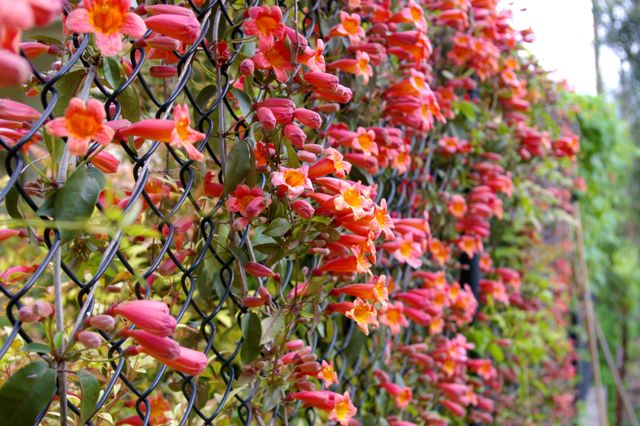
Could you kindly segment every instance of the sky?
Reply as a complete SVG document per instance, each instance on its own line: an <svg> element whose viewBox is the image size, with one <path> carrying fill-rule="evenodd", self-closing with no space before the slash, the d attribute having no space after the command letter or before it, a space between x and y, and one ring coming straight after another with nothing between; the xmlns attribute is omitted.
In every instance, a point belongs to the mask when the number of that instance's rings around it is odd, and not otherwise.
<svg viewBox="0 0 640 426"><path fill-rule="evenodd" d="M511 9L514 16L513 22L516 29L532 28L536 36L535 42L529 45L529 49L540 61L546 69L553 71L552 78L559 80L565 79L577 93L596 94L595 63L593 45L593 19L591 9L591 0L502 0L500 4ZM603 48L601 55L601 70L606 88L614 89L618 80L618 61L613 52Z"/></svg>

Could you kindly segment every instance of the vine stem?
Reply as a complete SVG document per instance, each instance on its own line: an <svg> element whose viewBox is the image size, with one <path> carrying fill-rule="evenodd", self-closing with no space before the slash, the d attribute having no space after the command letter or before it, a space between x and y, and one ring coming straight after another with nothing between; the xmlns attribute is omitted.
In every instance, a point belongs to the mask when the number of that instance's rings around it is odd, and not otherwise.
<svg viewBox="0 0 640 426"><path fill-rule="evenodd" d="M58 385L58 392L60 408L60 422L61 426L67 426L67 395L66 372L64 357L66 348L64 332L65 328L64 317L64 302L62 289L61 246L60 240L53 259L53 275L55 302L56 328L57 334L61 334L61 341L59 346L56 350L56 354L58 359L56 364ZM63 185L66 180L69 166L73 159L68 149L68 144L65 144L64 150L57 176L57 180L58 186ZM95 76L95 70L93 66L90 66L78 97L84 101L88 99L93 80Z"/></svg>

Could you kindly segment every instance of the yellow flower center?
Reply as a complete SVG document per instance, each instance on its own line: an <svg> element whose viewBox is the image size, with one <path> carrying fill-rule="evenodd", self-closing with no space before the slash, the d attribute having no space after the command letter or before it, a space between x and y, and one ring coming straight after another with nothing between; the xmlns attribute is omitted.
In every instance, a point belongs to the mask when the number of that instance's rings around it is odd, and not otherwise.
<svg viewBox="0 0 640 426"><path fill-rule="evenodd" d="M341 22L344 28L347 32L348 34L353 35L357 34L359 25L358 26L358 22L354 19L350 18L347 18Z"/></svg>
<svg viewBox="0 0 640 426"><path fill-rule="evenodd" d="M414 21L418 21L422 18L423 14L422 13L422 9L417 7L411 7L410 9L411 15Z"/></svg>
<svg viewBox="0 0 640 426"><path fill-rule="evenodd" d="M400 393L397 398L397 403L398 401L399 405L404 405L411 401L411 394L410 390L405 388Z"/></svg>
<svg viewBox="0 0 640 426"><path fill-rule="evenodd" d="M404 241L400 246L400 253L401 253L403 257L408 257L411 255L412 251L412 243L409 241Z"/></svg>
<svg viewBox="0 0 640 426"><path fill-rule="evenodd" d="M256 26L259 32L263 35L268 35L279 27L279 22L270 16L263 16L256 19Z"/></svg>
<svg viewBox="0 0 640 426"><path fill-rule="evenodd" d="M358 189L353 187L349 188L342 194L343 198L348 205L353 208L357 208L361 206L362 202L362 198Z"/></svg>
<svg viewBox="0 0 640 426"><path fill-rule="evenodd" d="M370 315L370 311L368 306L366 305L359 305L361 306L356 306L354 309L354 319L359 323L366 323L368 320Z"/></svg>
<svg viewBox="0 0 640 426"><path fill-rule="evenodd" d="M176 124L176 130L180 138L184 141L186 141L188 137L190 128L189 123L190 125L189 119L180 119Z"/></svg>
<svg viewBox="0 0 640 426"><path fill-rule="evenodd" d="M296 187L305 185L305 178L304 174L297 170L286 170L284 174L284 180L287 185L291 187Z"/></svg>
<svg viewBox="0 0 640 426"><path fill-rule="evenodd" d="M400 313L398 309L389 309L386 313L386 318L388 323L392 325L396 325L400 323Z"/></svg>
<svg viewBox="0 0 640 426"><path fill-rule="evenodd" d="M358 136L358 142L362 150L367 151L369 151L371 147L373 142L373 138L367 133L363 133Z"/></svg>
<svg viewBox="0 0 640 426"><path fill-rule="evenodd" d="M107 35L120 32L124 24L127 11L125 8L121 7L122 2L115 2L108 0L98 0L93 3L92 7L88 9L90 24L100 33Z"/></svg>
<svg viewBox="0 0 640 426"><path fill-rule="evenodd" d="M78 111L65 118L66 120L66 127L74 137L81 138L86 138L93 137L101 128L101 123L88 111Z"/></svg>
<svg viewBox="0 0 640 426"><path fill-rule="evenodd" d="M335 375L335 371L331 365L329 365L322 369L321 373L324 380L328 382L333 380Z"/></svg>
<svg viewBox="0 0 640 426"><path fill-rule="evenodd" d="M342 421L347 420L351 411L349 401L345 398L338 402L335 409L336 410L336 414L339 420Z"/></svg>

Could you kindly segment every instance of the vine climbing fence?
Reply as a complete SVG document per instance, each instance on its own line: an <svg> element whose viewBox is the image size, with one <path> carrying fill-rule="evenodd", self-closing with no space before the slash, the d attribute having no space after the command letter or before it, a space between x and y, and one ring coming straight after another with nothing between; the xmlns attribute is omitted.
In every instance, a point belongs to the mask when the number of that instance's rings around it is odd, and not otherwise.
<svg viewBox="0 0 640 426"><path fill-rule="evenodd" d="M520 373L547 386L536 403L543 418L561 419L571 409L572 350L563 329L536 328L540 323L561 322L567 312L546 297L548 291L564 299L568 274L562 262L533 263L530 255L545 246L535 240L537 221L556 222L569 207L566 188L578 144L563 126L565 105L553 98L557 86L546 80L532 60L517 56L529 33L513 31L493 1L356 2L306 1L273 4L215 1L130 6L105 0L58 7L65 29L56 39L30 30L14 53L30 65L24 98L0 100L0 144L5 173L0 182L3 229L0 299L5 311L0 352L5 384L0 393L0 418L15 424L323 424L327 422L398 425L461 422L516 424L537 410L519 410L518 393L512 391ZM129 302L146 299L163 302L178 325L170 335L180 344L180 357L157 352L169 337L134 334L159 313L148 306L131 315ZM147 24L115 54L106 54L98 22L118 19ZM98 99L105 116L95 126L106 126L111 139L104 144L93 127L90 104ZM203 368L189 369L185 347L205 355ZM80 9L87 11L93 31L76 29ZM122 11L108 19L95 12L100 5ZM83 151L70 142L81 135L91 141ZM11 413L9 409L17 398L32 401ZM541 168L552 175L541 184L534 176ZM68 132L62 135L53 124L59 119Z"/></svg>

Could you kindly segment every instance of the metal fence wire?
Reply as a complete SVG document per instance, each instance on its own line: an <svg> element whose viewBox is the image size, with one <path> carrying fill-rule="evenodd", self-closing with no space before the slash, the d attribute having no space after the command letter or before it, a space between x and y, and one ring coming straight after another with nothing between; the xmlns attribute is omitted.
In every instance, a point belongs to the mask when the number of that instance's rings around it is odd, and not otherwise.
<svg viewBox="0 0 640 426"><path fill-rule="evenodd" d="M162 236L133 258L122 248L135 244L136 236L117 231L98 241L80 238L71 245L63 243L60 232L54 224L38 235L28 235L32 243L42 248L31 273L20 288L0 284L1 298L9 324L0 347L0 358L7 356L19 337L26 343L33 342L33 328L18 320L18 311L28 298L37 298L53 280L66 281L64 297L75 296L78 315L77 327L90 315L104 311L103 295L129 283L141 300L163 282L161 268L179 269L180 283L173 283L171 312L189 332L192 345L211 357L217 378L205 381L171 370L162 364L139 366L156 373L142 380L132 379L126 364L124 339L101 332L108 344L107 363L93 364L102 373L105 386L85 424L93 425L97 416L108 414L113 396L126 400L143 425L151 424L155 396L164 387L181 394L178 423L213 425L223 416L229 424L259 424L263 422L254 412L251 399L257 390L243 383L240 356L244 342L240 330L247 310L231 290L237 275L238 254L220 248L216 243L217 225L213 217L224 199L210 212L202 211L196 192L201 183L196 172L201 165L186 158L170 146L155 142L139 150L122 140L121 147L131 164L130 175L132 186L129 197L122 204L124 216L137 214L142 202L146 205L146 221L155 225ZM196 42L184 52L174 52L178 75L172 88L165 84L161 91L144 76L150 65L147 49L135 45L130 54L131 72L107 82L98 70L106 66L90 53L89 37L75 34L69 38L72 55L55 73L44 74L33 64L33 72L39 84L42 115L16 144L10 144L0 137L7 179L0 190L0 201L9 213L28 208L44 222L53 220L42 208L42 189L32 186L30 163L23 149L42 129L47 119L61 116L60 104L67 99L70 77L104 100L108 120L120 120L133 99L159 118L166 118L177 99L187 103L198 118L195 127L207 136L197 147L216 164L217 180L222 184L225 174L225 143L246 137L246 126L228 97L232 82L228 72L238 62L237 55L243 48L242 22L246 8L257 4L218 0L198 5L188 0L202 26ZM398 336L388 335L365 338L351 321L328 317L326 327L309 332L311 324L303 323L294 332L314 349L319 357L333 360L342 389L350 391L356 408L360 406L373 382L372 367L384 357L388 339L395 339L395 343L411 343L414 332L411 327ZM431 165L429 160L422 167L403 173L377 175L378 199L385 198L390 209L406 216L420 214L413 201L413 192L424 190ZM303 0L297 6L304 16L298 28L308 39L313 33L321 37L326 28L319 24L321 10L328 17L338 12L340 6L333 1ZM175 247L182 231L176 222L186 214L198 217L199 244L193 246L187 262ZM66 413L60 402L66 400L67 409L79 416L80 410L74 399L61 394L68 384L58 383L56 394L38 417L36 423L46 422L52 412ZM410 288L411 267L394 263L376 265L379 272L389 274L399 288ZM282 269L281 287L272 292L275 305L292 290L293 261L289 258ZM300 407L295 417L310 425L320 421L313 409ZM157 185L179 185L181 195L177 198L158 196ZM431 142L429 136L415 136L411 146L414 153L423 153ZM294 415L275 405L273 411L278 425ZM477 259L465 261L476 265L463 280L478 284ZM99 262L88 266L82 263L89 252L102 251ZM64 367L64 360L42 352L41 357L50 364ZM205 68L212 84L203 89L196 79ZM100 199L96 205L101 214L109 215L108 200ZM237 245L241 248L248 237L248 229L237 234ZM202 297L199 281L215 289L206 297ZM96 142L84 158L76 159L78 166L100 147ZM229 57L218 54L221 43L229 43ZM57 277L54 265L59 256L61 275ZM283 10L290 12L291 5L279 1ZM214 274L204 273L205 265ZM69 380L63 373L58 379ZM332 120L325 120L325 130Z"/></svg>

